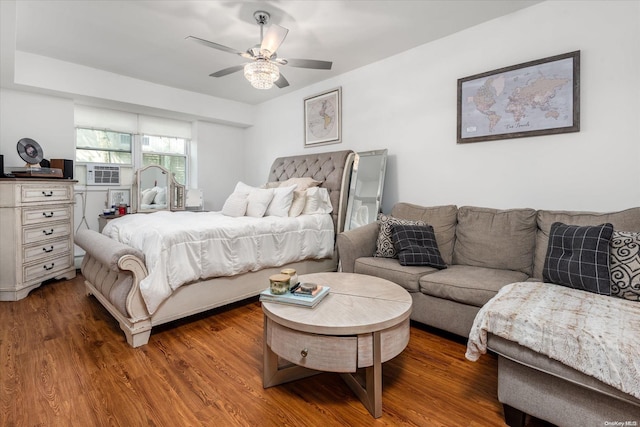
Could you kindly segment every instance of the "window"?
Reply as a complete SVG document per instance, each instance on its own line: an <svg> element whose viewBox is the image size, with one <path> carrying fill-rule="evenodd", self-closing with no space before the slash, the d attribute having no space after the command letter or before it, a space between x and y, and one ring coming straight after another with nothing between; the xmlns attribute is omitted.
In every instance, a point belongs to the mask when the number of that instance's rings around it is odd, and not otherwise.
<svg viewBox="0 0 640 427"><path fill-rule="evenodd" d="M159 165L164 167L174 174L177 182L186 186L187 152L187 140L181 138L160 136L142 135L142 166L153 165Z"/></svg>
<svg viewBox="0 0 640 427"><path fill-rule="evenodd" d="M80 105L75 105L74 110L74 120L76 128L76 164L86 164L95 163L125 166L125 174L129 174L129 167L134 171L148 165L161 165L174 174L177 182L185 186L189 184L192 126L192 122L162 117L150 116L123 111Z"/></svg>
<svg viewBox="0 0 640 427"><path fill-rule="evenodd" d="M124 164L132 165L132 146L133 134L83 128L76 128L76 162L83 162L105 163Z"/></svg>

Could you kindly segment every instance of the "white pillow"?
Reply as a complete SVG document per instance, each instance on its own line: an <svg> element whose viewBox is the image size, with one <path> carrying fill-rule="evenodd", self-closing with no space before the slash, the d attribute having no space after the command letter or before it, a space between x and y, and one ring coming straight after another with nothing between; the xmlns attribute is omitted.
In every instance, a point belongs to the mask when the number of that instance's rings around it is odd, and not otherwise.
<svg viewBox="0 0 640 427"><path fill-rule="evenodd" d="M222 214L227 216L236 217L240 217L245 215L247 208L248 201L247 199L247 195L239 192L234 192L227 198L223 206L222 210Z"/></svg>
<svg viewBox="0 0 640 427"><path fill-rule="evenodd" d="M263 217L268 207L274 196L274 189L266 189L252 188L248 195L248 203L245 216L258 217Z"/></svg>
<svg viewBox="0 0 640 427"><path fill-rule="evenodd" d="M153 203L158 204L166 204L167 202L167 198L166 187L154 187L153 189L154 191L155 189L156 193Z"/></svg>
<svg viewBox="0 0 640 427"><path fill-rule="evenodd" d="M289 211L292 204L294 191L296 188L296 184L288 187L277 188L273 188L274 194L273 198L268 207L265 213L265 216L273 216L284 217L288 216Z"/></svg>
<svg viewBox="0 0 640 427"><path fill-rule="evenodd" d="M154 200L157 193L157 191L151 188L142 191L142 199L140 203L144 205L148 205L152 203Z"/></svg>
<svg viewBox="0 0 640 427"><path fill-rule="evenodd" d="M295 184L297 186L296 190L304 191L309 188L318 186L318 185L322 184L322 181L317 181L310 177L296 177L294 178L290 178L282 182L279 186L282 187L287 187Z"/></svg>
<svg viewBox="0 0 640 427"><path fill-rule="evenodd" d="M251 190L255 188L255 187L250 186L242 182L238 182L234 190L234 192L243 193L247 195L251 192Z"/></svg>
<svg viewBox="0 0 640 427"><path fill-rule="evenodd" d="M302 214L306 201L306 191L294 191L292 203L288 215L290 217L296 217Z"/></svg>
<svg viewBox="0 0 640 427"><path fill-rule="evenodd" d="M330 201L328 190L326 188L314 187L306 190L306 201L302 214L328 214L334 210Z"/></svg>

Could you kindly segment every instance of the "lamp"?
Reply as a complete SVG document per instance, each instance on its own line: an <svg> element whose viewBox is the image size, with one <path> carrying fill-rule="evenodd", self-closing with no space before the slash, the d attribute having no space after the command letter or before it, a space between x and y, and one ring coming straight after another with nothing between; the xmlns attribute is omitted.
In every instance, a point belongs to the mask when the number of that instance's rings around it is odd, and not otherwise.
<svg viewBox="0 0 640 427"><path fill-rule="evenodd" d="M274 82L279 79L280 75L278 67L267 59L258 59L253 62L247 63L244 67L244 75L254 88L261 89L269 89L273 86Z"/></svg>

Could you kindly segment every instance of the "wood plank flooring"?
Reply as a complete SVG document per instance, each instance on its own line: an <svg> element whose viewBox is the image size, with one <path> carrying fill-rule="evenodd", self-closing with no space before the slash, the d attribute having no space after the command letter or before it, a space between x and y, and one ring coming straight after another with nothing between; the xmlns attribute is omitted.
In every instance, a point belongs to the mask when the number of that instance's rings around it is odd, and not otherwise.
<svg viewBox="0 0 640 427"><path fill-rule="evenodd" d="M344 426L504 426L501 407L496 396L496 358L490 354L473 363L464 359L465 341L418 326L412 326L410 343L403 353L383 366L383 416L377 420L372 417L337 374L327 373L265 390L262 386L262 312L256 299L155 328L148 345L135 349L128 346L118 325L94 298L85 296L83 279L80 274L75 280L47 283L19 302L0 302L0 426L12 426ZM535 419L528 422L528 427L550 426Z"/></svg>

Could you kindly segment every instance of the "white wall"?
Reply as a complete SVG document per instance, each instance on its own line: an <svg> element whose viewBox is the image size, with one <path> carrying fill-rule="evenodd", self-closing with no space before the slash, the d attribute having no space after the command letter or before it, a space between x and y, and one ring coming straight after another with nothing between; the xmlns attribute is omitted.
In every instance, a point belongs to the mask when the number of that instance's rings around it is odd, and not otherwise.
<svg viewBox="0 0 640 427"><path fill-rule="evenodd" d="M205 210L221 210L227 196L232 193L237 182L244 179L244 129L237 128L205 122L196 122L194 138L197 142L197 155L198 187L203 190L204 206Z"/></svg>
<svg viewBox="0 0 640 427"><path fill-rule="evenodd" d="M553 209L615 210L640 205L640 86L637 81L640 74L640 1L549 1L475 27L260 105L256 114L255 126L247 130L246 180L253 184L263 183L271 161L276 156L345 149L360 151L388 148L389 154L383 208L386 213L399 200L425 205L447 204L488 206L498 208L527 207ZM581 131L577 133L456 145L456 113L457 79L486 71L581 49ZM303 149L303 98L337 86L343 89L343 144Z"/></svg>
<svg viewBox="0 0 640 427"><path fill-rule="evenodd" d="M75 159L75 151L74 105L72 100L55 97L5 89L0 89L0 154L4 155L5 167L22 167L26 164L18 155L16 145L21 138L31 138L38 142L43 150L45 159L57 158L66 159Z"/></svg>

